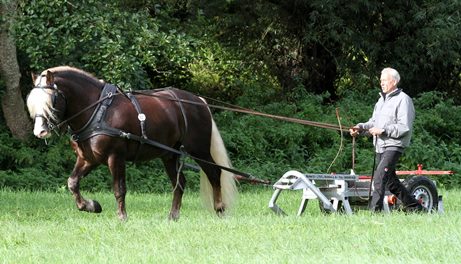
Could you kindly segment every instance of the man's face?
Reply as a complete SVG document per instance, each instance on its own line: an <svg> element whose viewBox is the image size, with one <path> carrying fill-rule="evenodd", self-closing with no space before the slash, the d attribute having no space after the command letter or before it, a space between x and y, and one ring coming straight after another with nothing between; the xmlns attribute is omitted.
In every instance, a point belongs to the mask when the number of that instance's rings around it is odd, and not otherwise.
<svg viewBox="0 0 461 264"><path fill-rule="evenodd" d="M380 81L381 88L383 93L388 94L388 93L393 91L396 87L396 82L392 77L391 75L387 73L383 73L381 76Z"/></svg>

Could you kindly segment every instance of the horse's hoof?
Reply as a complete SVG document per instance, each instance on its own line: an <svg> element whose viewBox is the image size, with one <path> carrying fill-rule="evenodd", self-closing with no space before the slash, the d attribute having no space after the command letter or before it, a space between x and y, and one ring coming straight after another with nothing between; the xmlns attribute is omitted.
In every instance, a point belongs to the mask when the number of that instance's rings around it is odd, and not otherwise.
<svg viewBox="0 0 461 264"><path fill-rule="evenodd" d="M176 213L170 212L168 219L168 220L173 221L178 221L179 217L179 213Z"/></svg>
<svg viewBox="0 0 461 264"><path fill-rule="evenodd" d="M119 214L118 216L120 221L124 222L127 221L127 217L126 213L124 214Z"/></svg>
<svg viewBox="0 0 461 264"><path fill-rule="evenodd" d="M97 201L93 200L89 200L86 206L86 210L89 212L97 213L101 213L102 212L102 208L100 204Z"/></svg>
<svg viewBox="0 0 461 264"><path fill-rule="evenodd" d="M218 217L224 217L225 215L225 208L221 207L223 208L216 209L216 213Z"/></svg>

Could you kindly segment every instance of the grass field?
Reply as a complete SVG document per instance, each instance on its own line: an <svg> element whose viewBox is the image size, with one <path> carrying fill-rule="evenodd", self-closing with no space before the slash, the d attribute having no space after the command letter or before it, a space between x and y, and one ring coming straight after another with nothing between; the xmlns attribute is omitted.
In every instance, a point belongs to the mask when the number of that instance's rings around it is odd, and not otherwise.
<svg viewBox="0 0 461 264"><path fill-rule="evenodd" d="M441 215L435 214L407 214L396 212L388 215L372 214L367 211L359 211L351 216L337 214L323 215L318 209L317 202L309 204L306 213L301 217L295 216L301 192L283 192L278 202L291 215L283 217L275 215L267 206L272 193L272 188L255 187L254 191L241 193L238 206L231 214L221 219L203 209L198 194L186 192L181 217L178 222L168 222L167 216L171 201L171 194L128 194L127 199L128 222L120 222L116 216L115 202L112 193L83 193L86 197L98 200L105 210L100 214L83 213L77 210L70 194L66 191L56 193L42 192L14 192L6 190L0 191L0 263L241 263L455 263L461 259L461 194L459 190L439 191L444 197L445 213Z"/></svg>

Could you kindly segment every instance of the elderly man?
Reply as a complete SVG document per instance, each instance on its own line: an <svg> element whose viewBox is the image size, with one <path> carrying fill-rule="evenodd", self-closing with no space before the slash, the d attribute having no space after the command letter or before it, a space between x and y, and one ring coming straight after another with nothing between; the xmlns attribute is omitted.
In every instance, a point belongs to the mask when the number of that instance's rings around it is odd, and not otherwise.
<svg viewBox="0 0 461 264"><path fill-rule="evenodd" d="M405 148L409 145L412 134L412 127L415 115L412 99L400 89L397 86L400 79L399 73L393 68L384 68L381 73L380 83L381 89L380 97L374 108L372 116L367 122L358 124L350 130L350 134L355 137L359 134L371 134L374 138L377 166L374 175L373 187L374 188L369 206L371 211L381 211L383 208L383 202L386 187L403 202L406 211L420 211L424 209L402 184L396 175L396 165Z"/></svg>

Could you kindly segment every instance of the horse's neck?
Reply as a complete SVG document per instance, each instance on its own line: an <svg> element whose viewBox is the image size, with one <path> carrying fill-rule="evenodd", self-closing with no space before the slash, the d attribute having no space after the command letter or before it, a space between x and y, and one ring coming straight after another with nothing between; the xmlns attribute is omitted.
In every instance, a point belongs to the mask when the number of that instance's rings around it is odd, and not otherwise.
<svg viewBox="0 0 461 264"><path fill-rule="evenodd" d="M90 118L96 106L92 107L86 111L82 111L89 106L95 103L99 98L101 91L101 89L94 84L82 85L78 85L74 84L69 86L66 92L67 109L66 110L66 118L70 118L77 115L69 121L69 125L71 126L72 130L78 130L86 124Z"/></svg>

